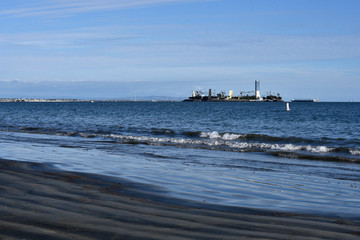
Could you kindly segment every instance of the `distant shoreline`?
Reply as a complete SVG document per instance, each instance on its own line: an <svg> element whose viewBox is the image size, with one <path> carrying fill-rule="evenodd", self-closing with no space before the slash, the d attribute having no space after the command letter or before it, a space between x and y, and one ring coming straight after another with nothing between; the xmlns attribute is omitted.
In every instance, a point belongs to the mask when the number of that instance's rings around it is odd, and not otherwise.
<svg viewBox="0 0 360 240"><path fill-rule="evenodd" d="M15 102L20 102L41 103L56 103L77 102L185 102L182 100L177 100L171 99L167 100L165 99L161 100L151 99L145 100L117 99L91 99L93 100L85 99L74 99L48 98L50 99L44 98L0 98L0 103L10 102L14 103ZM234 100L230 100L228 101L204 101L207 102L272 102L272 101L244 101ZM340 103L360 103L357 101L320 101L323 103L329 103L333 102ZM184 101L187 102L205 102L203 101ZM291 102L291 101L284 100L283 102ZM298 103L296 102L292 102L293 103ZM274 101L273 102L277 102L278 101Z"/></svg>
<svg viewBox="0 0 360 240"><path fill-rule="evenodd" d="M73 99L43 99L25 98L2 98L1 100L0 98L0 102L46 102L46 103L51 102L55 103L58 102L104 102L181 102L178 100L115 100L93 100Z"/></svg>

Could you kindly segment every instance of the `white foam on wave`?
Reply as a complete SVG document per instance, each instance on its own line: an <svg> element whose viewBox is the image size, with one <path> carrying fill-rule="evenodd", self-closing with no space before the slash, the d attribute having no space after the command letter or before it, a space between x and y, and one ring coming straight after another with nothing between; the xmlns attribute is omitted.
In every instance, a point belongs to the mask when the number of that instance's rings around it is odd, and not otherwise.
<svg viewBox="0 0 360 240"><path fill-rule="evenodd" d="M330 152L334 150L334 148L323 146L300 145L288 144L280 144L258 143L241 142L235 141L231 141L239 137L231 136L237 134L225 134L222 136L216 132L212 132L208 133L204 133L210 139L198 140L178 138L165 138L161 137L139 136L118 135L114 134L107 135L103 135L103 137L109 137L117 139L129 140L142 142L157 143L168 143L188 145L200 145L212 147L220 146L224 146L229 147L235 149L261 149L278 150L291 152L296 151L304 151L316 153L326 153ZM360 150L352 150L351 153L353 154L360 155Z"/></svg>
<svg viewBox="0 0 360 240"><path fill-rule="evenodd" d="M108 137L117 139L130 140L142 142L159 143L167 143L186 144L202 144L203 142L199 140L195 140L178 138L165 138L157 137L137 136L130 136L124 135L111 134L101 136L106 138Z"/></svg>
<svg viewBox="0 0 360 240"><path fill-rule="evenodd" d="M321 146L312 146L308 145L306 146L290 144L277 144L257 143L235 142L237 143L226 143L227 146L235 148L249 148L266 149L273 150L290 151L288 152L297 151L306 151L316 153L325 153L330 152L334 149L329 147Z"/></svg>
<svg viewBox="0 0 360 240"><path fill-rule="evenodd" d="M360 155L360 150L356 149L352 149L351 151L350 149L350 153L353 155Z"/></svg>
<svg viewBox="0 0 360 240"><path fill-rule="evenodd" d="M299 146L292 144L284 144L281 146L277 144L276 143L274 147L277 149L285 151L298 151L302 149L302 148L303 147Z"/></svg>
<svg viewBox="0 0 360 240"><path fill-rule="evenodd" d="M220 134L219 132L215 131L211 132L201 132L200 135L201 138L219 139L228 140L234 140L239 138L243 135L238 134L228 133Z"/></svg>
<svg viewBox="0 0 360 240"><path fill-rule="evenodd" d="M222 139L227 140L234 140L239 138L243 135L230 133L225 133L222 138Z"/></svg>
<svg viewBox="0 0 360 240"><path fill-rule="evenodd" d="M330 152L335 148L332 148L324 146L307 146L306 145L305 150L316 153L325 153Z"/></svg>
<svg viewBox="0 0 360 240"><path fill-rule="evenodd" d="M333 151L334 148L332 148L324 146L317 146L305 145L307 146L301 145L287 144L281 145L275 144L274 148L277 149L285 151L304 151L316 153L327 153Z"/></svg>

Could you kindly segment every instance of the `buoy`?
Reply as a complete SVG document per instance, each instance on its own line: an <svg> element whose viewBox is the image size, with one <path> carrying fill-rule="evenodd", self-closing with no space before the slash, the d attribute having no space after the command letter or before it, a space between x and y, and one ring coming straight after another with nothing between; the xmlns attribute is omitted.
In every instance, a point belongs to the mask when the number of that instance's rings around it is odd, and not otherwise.
<svg viewBox="0 0 360 240"><path fill-rule="evenodd" d="M286 103L286 111L290 111L289 103Z"/></svg>

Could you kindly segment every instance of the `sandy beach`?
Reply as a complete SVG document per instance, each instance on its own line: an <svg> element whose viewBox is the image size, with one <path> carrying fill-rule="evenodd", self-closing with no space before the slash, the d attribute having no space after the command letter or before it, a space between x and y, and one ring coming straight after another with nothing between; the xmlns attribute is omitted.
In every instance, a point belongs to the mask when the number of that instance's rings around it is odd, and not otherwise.
<svg viewBox="0 0 360 240"><path fill-rule="evenodd" d="M138 185L121 179L107 178L101 176L60 171L42 164L0 160L0 239L4 240L11 239L360 239L360 225L358 221L335 218L263 211L258 210L213 206L202 204L192 204L169 198L161 194L161 190L144 185Z"/></svg>

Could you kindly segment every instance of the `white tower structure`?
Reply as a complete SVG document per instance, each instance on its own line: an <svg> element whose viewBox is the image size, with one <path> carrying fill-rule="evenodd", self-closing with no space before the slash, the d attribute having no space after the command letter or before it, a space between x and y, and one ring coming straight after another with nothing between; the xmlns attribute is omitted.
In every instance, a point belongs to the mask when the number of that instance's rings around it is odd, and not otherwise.
<svg viewBox="0 0 360 240"><path fill-rule="evenodd" d="M233 98L233 90L230 90L229 93L229 97L230 99Z"/></svg>
<svg viewBox="0 0 360 240"><path fill-rule="evenodd" d="M259 80L255 80L255 97L256 99L260 99L261 98L260 95L260 81Z"/></svg>

